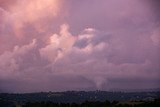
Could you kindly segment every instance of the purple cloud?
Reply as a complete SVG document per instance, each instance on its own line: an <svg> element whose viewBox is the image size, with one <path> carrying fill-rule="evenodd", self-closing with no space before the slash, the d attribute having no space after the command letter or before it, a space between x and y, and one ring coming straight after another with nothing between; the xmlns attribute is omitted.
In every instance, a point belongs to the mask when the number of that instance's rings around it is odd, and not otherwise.
<svg viewBox="0 0 160 107"><path fill-rule="evenodd" d="M138 89L143 89L160 88L160 59L159 55L160 45L160 27L158 17L159 15L155 13L158 7L153 8L153 4L149 4L149 1L137 0L132 1L126 0L85 0L80 1L74 0L65 1L49 0L40 0L30 1L18 0L14 3L9 0L2 0L0 3L0 72L0 92L26 92L49 91L83 90L93 90L98 89L102 90L123 89L129 90Z"/></svg>

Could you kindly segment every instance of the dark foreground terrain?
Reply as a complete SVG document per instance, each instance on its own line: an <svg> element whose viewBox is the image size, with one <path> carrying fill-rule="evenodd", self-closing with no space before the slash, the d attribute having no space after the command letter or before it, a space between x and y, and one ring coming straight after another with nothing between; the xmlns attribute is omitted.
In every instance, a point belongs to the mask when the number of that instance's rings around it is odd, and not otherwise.
<svg viewBox="0 0 160 107"><path fill-rule="evenodd" d="M74 103L60 103L44 102L37 102L33 103L29 102L22 106L23 105L18 105L16 106L25 107L160 107L160 100L156 99L158 100L150 101L133 101L121 102L115 101L111 102L107 101L107 100L103 102L97 101L86 101L82 103L78 104Z"/></svg>
<svg viewBox="0 0 160 107"><path fill-rule="evenodd" d="M87 92L83 91L69 91L65 92L45 92L35 93L15 94L1 93L0 96L0 107L160 107L160 92L117 92L97 91L91 91Z"/></svg>

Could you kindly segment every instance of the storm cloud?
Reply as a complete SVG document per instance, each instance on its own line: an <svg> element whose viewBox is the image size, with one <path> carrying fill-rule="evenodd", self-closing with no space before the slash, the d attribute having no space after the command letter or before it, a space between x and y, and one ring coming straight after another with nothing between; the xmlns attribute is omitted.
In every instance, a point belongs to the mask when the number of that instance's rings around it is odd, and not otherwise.
<svg viewBox="0 0 160 107"><path fill-rule="evenodd" d="M118 90L151 89L160 88L160 59L159 55L160 49L160 29L159 16L157 12L158 8L154 8L155 2L153 2L142 0L136 0L132 1L128 0L80 0L82 1L74 0L67 0L69 1L61 0L16 0L13 4L12 0L1 0L0 3L0 92L28 92L51 91L82 90Z"/></svg>

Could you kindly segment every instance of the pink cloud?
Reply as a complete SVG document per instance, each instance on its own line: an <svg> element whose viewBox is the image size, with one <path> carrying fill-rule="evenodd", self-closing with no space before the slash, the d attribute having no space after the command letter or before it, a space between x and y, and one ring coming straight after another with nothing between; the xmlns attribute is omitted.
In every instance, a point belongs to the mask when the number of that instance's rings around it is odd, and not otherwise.
<svg viewBox="0 0 160 107"><path fill-rule="evenodd" d="M24 56L30 52L30 50L34 49L36 46L36 41L34 38L33 40L30 44L22 46L23 47L15 46L13 50L14 51L7 51L0 55L0 68L1 78L9 78L18 73L19 73L19 68L20 64L23 59L20 58L23 56Z"/></svg>
<svg viewBox="0 0 160 107"><path fill-rule="evenodd" d="M152 36L151 34L151 38L152 40L154 45L159 46L160 46L160 28L158 28L154 30Z"/></svg>
<svg viewBox="0 0 160 107"><path fill-rule="evenodd" d="M117 88L126 89L133 89L137 88L141 89L148 88L159 88L160 63L159 54L159 21L157 20L158 16L154 12L153 6L149 6L148 1L138 0L131 1L127 0L85 0L81 1L71 0L66 1L62 0L17 0L13 4L13 0L1 0L0 3L0 80L0 90L4 91L17 92L50 91L79 90L92 90L97 89L108 90Z"/></svg>
<svg viewBox="0 0 160 107"><path fill-rule="evenodd" d="M39 50L42 57L46 58L52 62L54 62L60 58L63 58L72 47L76 39L76 37L72 36L68 30L69 26L65 24L63 26L62 24L59 35L57 34L53 34L49 39L49 43L46 47L42 48Z"/></svg>

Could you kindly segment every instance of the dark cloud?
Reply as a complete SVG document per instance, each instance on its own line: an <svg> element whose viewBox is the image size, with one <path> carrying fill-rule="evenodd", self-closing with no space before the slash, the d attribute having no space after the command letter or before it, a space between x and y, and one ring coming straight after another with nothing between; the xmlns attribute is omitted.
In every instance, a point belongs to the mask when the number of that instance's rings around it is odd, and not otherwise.
<svg viewBox="0 0 160 107"><path fill-rule="evenodd" d="M153 15L155 20L158 21L157 25L160 26L159 21L160 23L160 11L159 13L160 7L159 8L160 4L160 1L158 0L143 0L143 2L147 4L148 8L149 6L151 11L152 11L152 15Z"/></svg>

